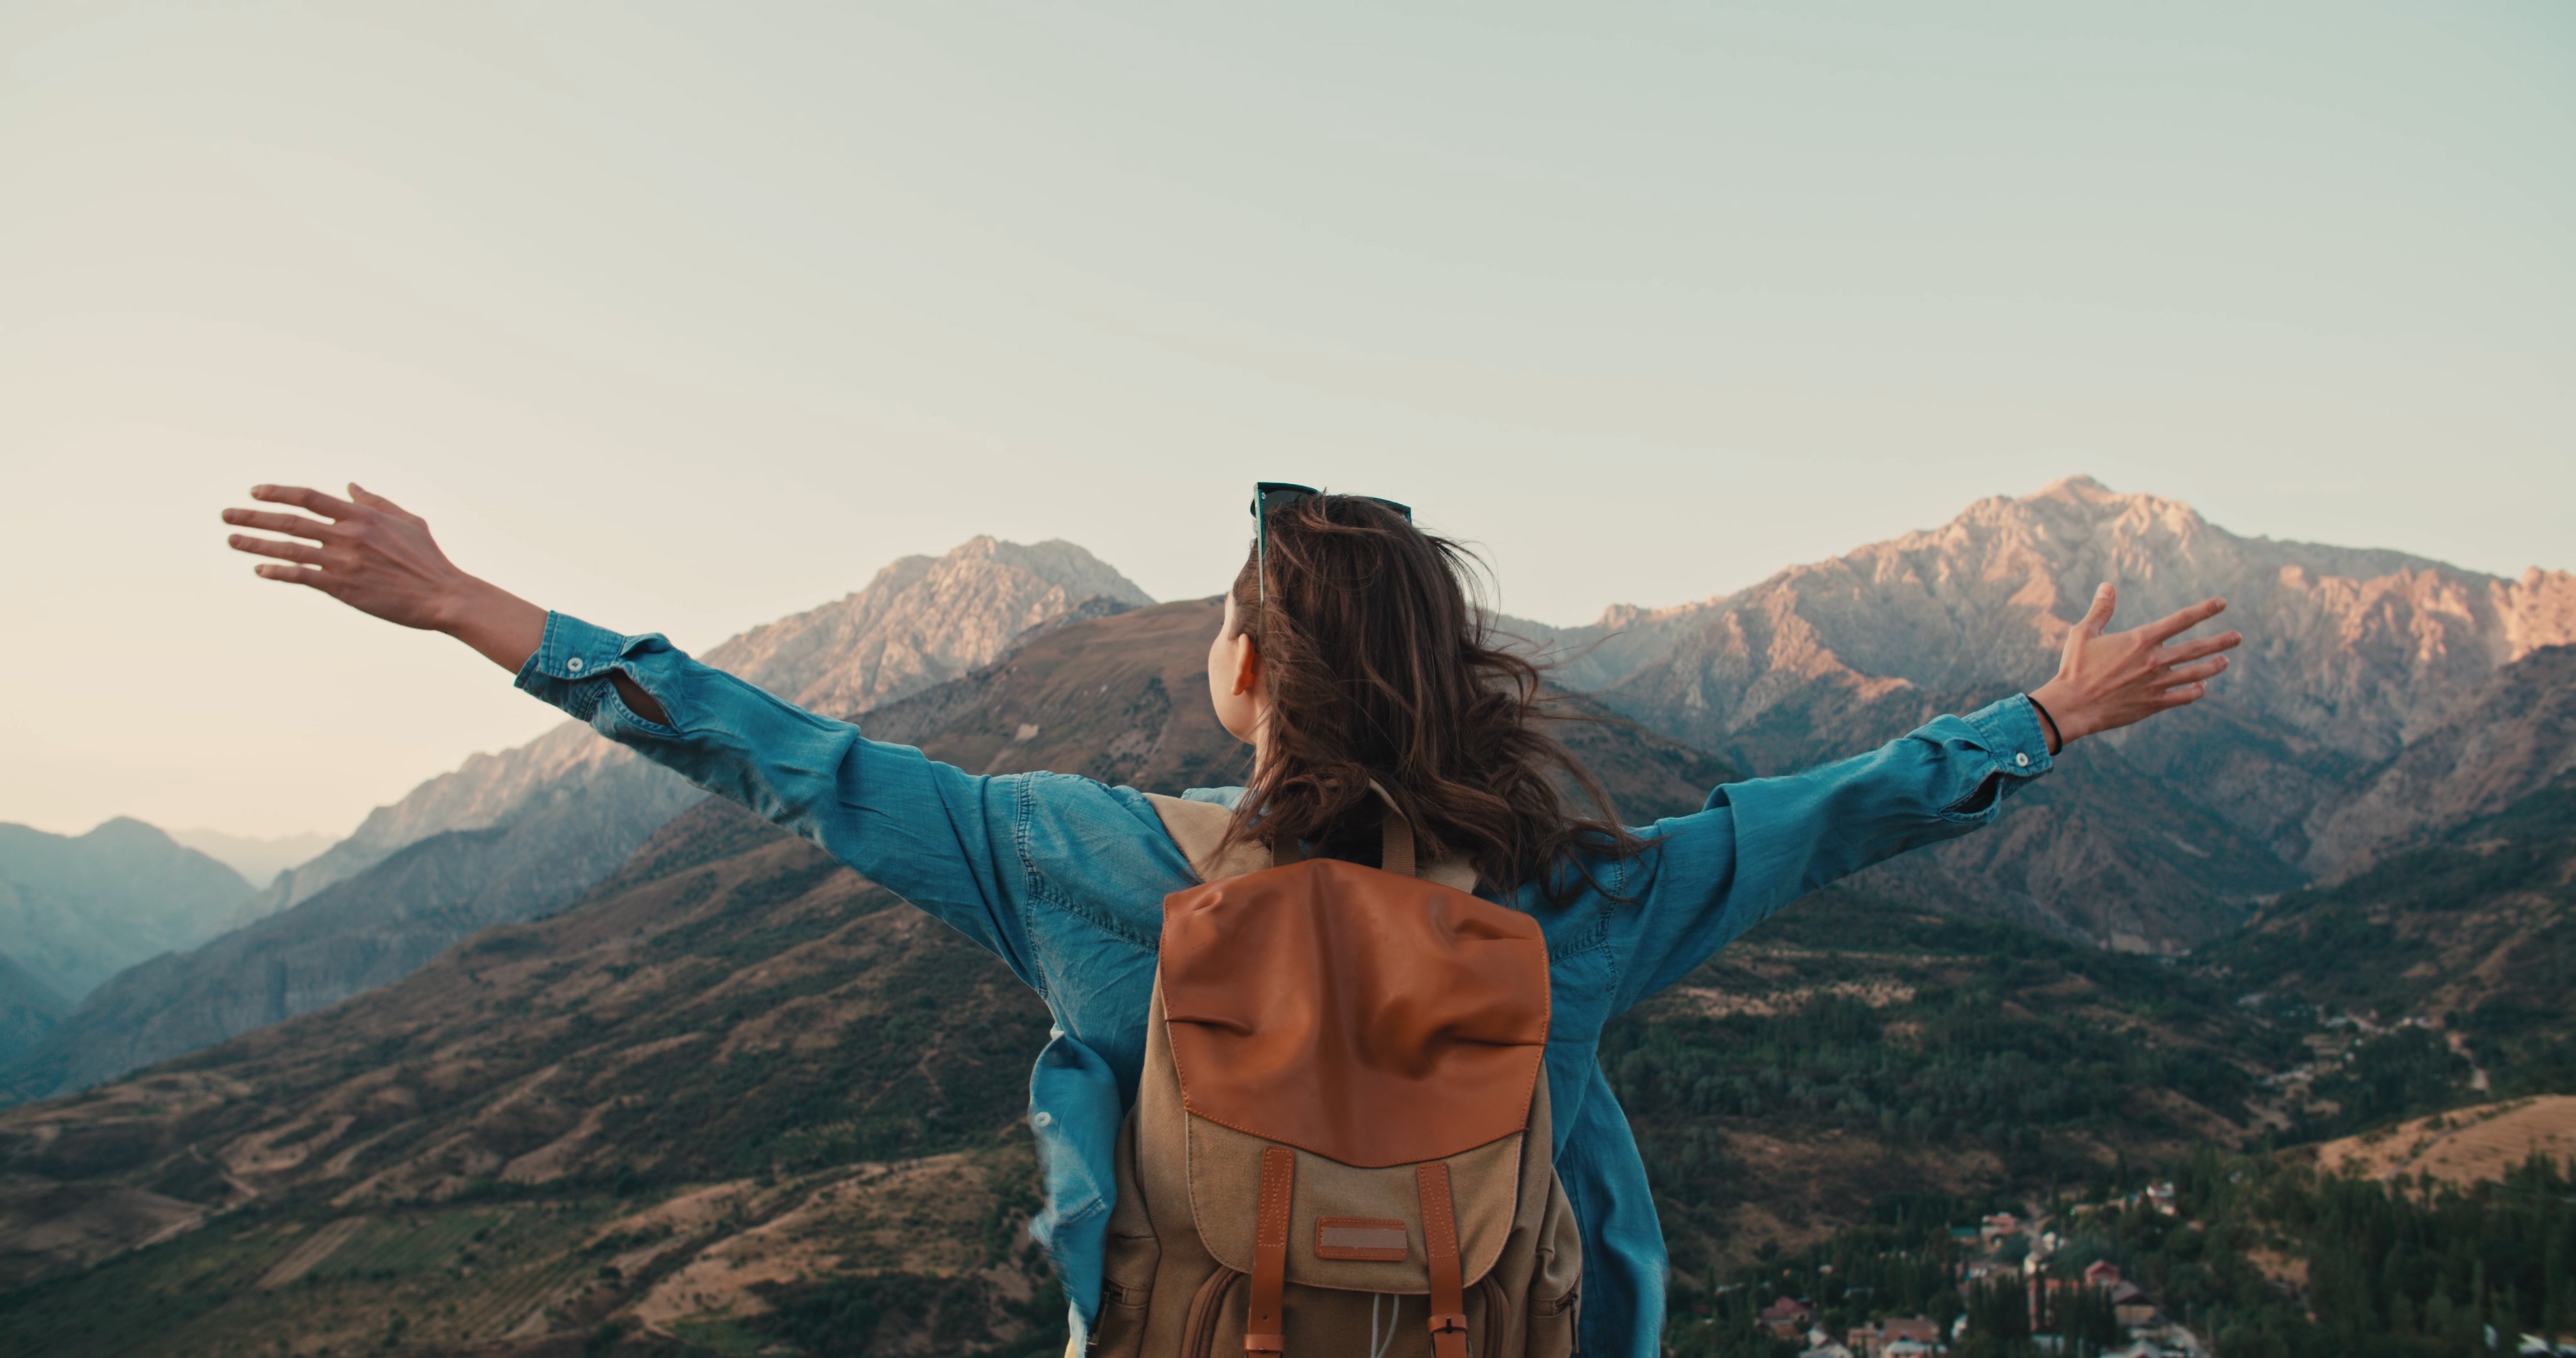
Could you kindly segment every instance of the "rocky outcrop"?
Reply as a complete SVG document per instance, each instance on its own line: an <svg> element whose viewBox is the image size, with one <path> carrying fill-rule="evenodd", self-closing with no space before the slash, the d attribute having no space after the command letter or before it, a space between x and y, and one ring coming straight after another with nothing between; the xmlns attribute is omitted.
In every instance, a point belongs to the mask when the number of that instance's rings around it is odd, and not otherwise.
<svg viewBox="0 0 2576 1358"><path fill-rule="evenodd" d="M18 825L0 824L0 954L15 961L47 989L74 1000L125 967L165 951L191 947L218 932L235 905L250 894L250 885L232 870L201 853L178 845L155 826L117 817L80 836L55 835Z"/></svg>

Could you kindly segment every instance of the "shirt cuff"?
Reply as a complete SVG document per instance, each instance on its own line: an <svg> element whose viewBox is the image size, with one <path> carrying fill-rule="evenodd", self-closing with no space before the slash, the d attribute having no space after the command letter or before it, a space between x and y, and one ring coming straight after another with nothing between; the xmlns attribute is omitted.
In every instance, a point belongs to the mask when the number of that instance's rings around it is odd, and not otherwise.
<svg viewBox="0 0 2576 1358"><path fill-rule="evenodd" d="M2026 695L2013 695L1970 714L1964 719L1977 731L2000 772L2020 778L2036 777L2053 767L2040 718Z"/></svg>
<svg viewBox="0 0 2576 1358"><path fill-rule="evenodd" d="M666 640L658 634L623 635L550 610L540 644L514 677L515 686L562 710L569 716L602 729L602 712L614 714L620 721L651 729L664 729L632 713L616 695L613 685L605 682L613 672L625 671L670 711L670 703L638 674L634 660L643 655L671 650Z"/></svg>

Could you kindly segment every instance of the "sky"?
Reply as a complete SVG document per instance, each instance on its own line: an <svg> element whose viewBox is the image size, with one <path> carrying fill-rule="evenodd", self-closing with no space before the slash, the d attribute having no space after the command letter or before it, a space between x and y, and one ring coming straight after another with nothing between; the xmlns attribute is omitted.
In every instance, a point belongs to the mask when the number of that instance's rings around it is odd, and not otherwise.
<svg viewBox="0 0 2576 1358"><path fill-rule="evenodd" d="M1512 613L1559 622L1714 595L2075 472L2187 501L2235 532L2402 549L2497 573L2576 564L2576 7L2566 4L1860 4L1122 6L14 1L0 12L0 820L77 833L114 814L244 835L338 832L468 754L529 739L558 719L465 649L254 578L216 518L254 482L363 483L426 516L458 563L542 604L693 647L850 592L887 561L980 535L1082 542L1161 599L1215 593L1240 557L1250 481L1291 479L1412 502L1426 525L1481 545Z"/></svg>

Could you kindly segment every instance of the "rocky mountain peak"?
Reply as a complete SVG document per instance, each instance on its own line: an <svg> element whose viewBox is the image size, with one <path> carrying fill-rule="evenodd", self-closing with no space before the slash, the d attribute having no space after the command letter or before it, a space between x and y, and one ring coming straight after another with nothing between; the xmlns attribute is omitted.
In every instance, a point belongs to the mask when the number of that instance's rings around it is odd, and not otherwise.
<svg viewBox="0 0 2576 1358"><path fill-rule="evenodd" d="M1154 600L1113 568L1073 543L1057 539L1026 546L980 535L939 558L908 556L882 569L867 587L830 604L753 629L708 651L706 660L798 704L824 713L856 714L996 659L1016 635L1096 597L1131 607L1150 605Z"/></svg>

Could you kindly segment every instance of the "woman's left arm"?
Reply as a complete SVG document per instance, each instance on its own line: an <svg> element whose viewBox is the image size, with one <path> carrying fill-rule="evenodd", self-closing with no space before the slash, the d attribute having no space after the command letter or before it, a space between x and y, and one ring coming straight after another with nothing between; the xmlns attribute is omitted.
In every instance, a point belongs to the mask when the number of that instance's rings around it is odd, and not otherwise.
<svg viewBox="0 0 2576 1358"><path fill-rule="evenodd" d="M1967 833L1996 819L2006 798L2049 768L2063 744L2199 700L2242 636L2233 632L2185 642L2178 637L2223 610L2224 601L2212 599L2140 628L2106 635L2117 592L2106 584L2067 637L2056 677L2027 696L2016 695L1965 716L1943 716L1875 751L1796 774L1720 786L1700 813L1662 823L1648 883L1633 915L1616 1006L1623 1008L1681 978L1724 944L1799 896L1899 853Z"/></svg>

